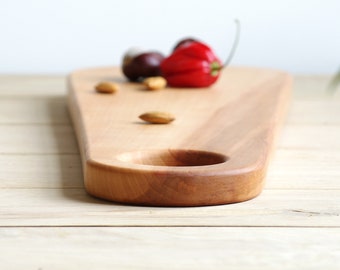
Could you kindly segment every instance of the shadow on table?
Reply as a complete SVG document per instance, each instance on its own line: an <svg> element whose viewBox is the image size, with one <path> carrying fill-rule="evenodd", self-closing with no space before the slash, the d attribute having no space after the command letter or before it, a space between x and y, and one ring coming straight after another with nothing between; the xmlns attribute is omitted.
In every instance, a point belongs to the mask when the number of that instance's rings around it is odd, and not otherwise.
<svg viewBox="0 0 340 270"><path fill-rule="evenodd" d="M55 145L55 152L50 154L56 154L58 165L59 163L60 181L60 184L56 187L61 188L62 195L69 200L75 200L81 202L89 203L106 204L111 203L100 199L95 198L86 193L83 180L83 176L80 156L76 137L67 105L67 97L63 95L59 96L53 96L47 99L47 106L51 124L51 135L53 138L53 142Z"/></svg>

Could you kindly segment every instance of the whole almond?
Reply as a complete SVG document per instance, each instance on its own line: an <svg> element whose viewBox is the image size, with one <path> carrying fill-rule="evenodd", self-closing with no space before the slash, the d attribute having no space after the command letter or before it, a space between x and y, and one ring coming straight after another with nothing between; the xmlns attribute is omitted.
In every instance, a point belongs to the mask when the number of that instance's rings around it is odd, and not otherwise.
<svg viewBox="0 0 340 270"><path fill-rule="evenodd" d="M110 82L99 82L101 83L97 84L95 88L97 92L101 93L105 93L109 94L117 92L119 89L118 85L116 83Z"/></svg>
<svg viewBox="0 0 340 270"><path fill-rule="evenodd" d="M165 88L167 84L167 82L164 77L158 76L156 77L152 77L146 78L143 82L143 83L149 91L150 90L157 90Z"/></svg>
<svg viewBox="0 0 340 270"><path fill-rule="evenodd" d="M147 122L155 124L167 124L175 120L175 118L172 114L164 112L154 111L150 112L147 112L139 116L139 118Z"/></svg>

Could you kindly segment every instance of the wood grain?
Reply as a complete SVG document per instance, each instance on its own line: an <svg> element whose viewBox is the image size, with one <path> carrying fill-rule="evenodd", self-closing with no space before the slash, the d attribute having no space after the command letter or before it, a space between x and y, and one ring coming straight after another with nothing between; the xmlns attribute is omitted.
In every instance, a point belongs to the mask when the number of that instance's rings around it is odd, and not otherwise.
<svg viewBox="0 0 340 270"><path fill-rule="evenodd" d="M247 226L256 227L261 226L330 227L340 227L340 190L264 190L261 195L253 200L241 203L206 207L148 207L132 206L110 203L90 196L82 189L64 188L66 189L0 189L0 198L1 212L0 226Z"/></svg>
<svg viewBox="0 0 340 270"><path fill-rule="evenodd" d="M213 205L244 201L256 197L262 190L265 176L276 133L286 110L292 83L290 76L282 72L249 68L239 68L229 69L211 89L166 89L157 93L143 90L143 86L123 81L119 68L103 68L74 72L70 77L69 106L77 134L83 161L83 168L86 188L89 193L97 197L119 202L146 205L179 206ZM138 122L137 117L142 113L149 111L165 111L173 114L177 119L172 125L146 125ZM121 80L119 93L108 96L95 93L93 87L99 82L110 77L117 80Z"/></svg>
<svg viewBox="0 0 340 270"><path fill-rule="evenodd" d="M340 253L339 245L340 239L340 228L202 228L198 227L192 228L95 228L0 228L0 261L11 270L34 269L48 269L53 270L66 269L94 269L98 270L117 269L194 269L230 269L234 270L247 269L317 269L338 270Z"/></svg>
<svg viewBox="0 0 340 270"><path fill-rule="evenodd" d="M6 124L10 125L29 124L70 124L69 114L67 109L65 96L54 96L50 97L33 97L26 98L10 97L12 98L4 97L0 98L0 124L4 125Z"/></svg>
<svg viewBox="0 0 340 270"><path fill-rule="evenodd" d="M36 188L61 188L65 189L70 188L84 188L83 179L79 154L8 154L4 155L0 155L0 188L9 188L18 189L29 188L27 189Z"/></svg>
<svg viewBox="0 0 340 270"><path fill-rule="evenodd" d="M265 189L261 196L243 203L208 207L142 207L121 205L93 198L84 191L81 170L81 163L74 136L66 111L66 89L63 76L42 76L0 75L0 255L1 269L97 269L218 269L324 269L339 270L340 188L340 143L340 102L340 91L329 97L326 91L330 76L295 76L294 97L287 121L278 141L278 148L269 167Z"/></svg>
<svg viewBox="0 0 340 270"><path fill-rule="evenodd" d="M7 75L1 74L0 77L1 84L0 85L0 95L3 97L17 97L15 98L32 97L38 98L45 97L53 97L58 96L65 95L67 91L66 92L65 76L47 75Z"/></svg>

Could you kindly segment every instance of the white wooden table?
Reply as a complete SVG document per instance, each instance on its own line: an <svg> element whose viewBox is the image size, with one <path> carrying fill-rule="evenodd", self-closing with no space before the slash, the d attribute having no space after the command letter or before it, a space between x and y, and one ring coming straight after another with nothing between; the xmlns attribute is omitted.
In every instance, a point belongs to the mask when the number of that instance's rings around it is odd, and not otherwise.
<svg viewBox="0 0 340 270"><path fill-rule="evenodd" d="M80 159L74 133L66 106L66 89L65 78L60 76L14 76L1 75L0 80L0 269L186 269L340 269L340 90L333 96L327 95L326 88L330 78L326 76L297 76L290 112L278 143L278 147L270 167L264 192L256 199L242 203L222 206L186 208L165 208L129 206L110 203L93 198L86 194L83 186Z"/></svg>

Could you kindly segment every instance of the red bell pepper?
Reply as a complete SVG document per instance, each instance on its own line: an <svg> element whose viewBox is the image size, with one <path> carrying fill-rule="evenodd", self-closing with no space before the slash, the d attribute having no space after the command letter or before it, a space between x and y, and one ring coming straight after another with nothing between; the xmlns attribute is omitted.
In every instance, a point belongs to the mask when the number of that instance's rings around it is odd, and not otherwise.
<svg viewBox="0 0 340 270"><path fill-rule="evenodd" d="M167 81L168 85L175 87L207 87L213 84L218 78L223 65L219 58L214 53L211 48L202 42L192 41L177 47L171 55L163 60L161 64L161 71L162 75Z"/></svg>
<svg viewBox="0 0 340 270"><path fill-rule="evenodd" d="M231 61L236 50L238 44L240 33L240 24L238 20L235 20L236 26L236 35L228 58L223 65L210 47L203 43L191 38L184 39L175 47L173 53L162 61L160 66L162 75L164 76L170 86L177 87L207 87L216 82L223 68L225 68Z"/></svg>

